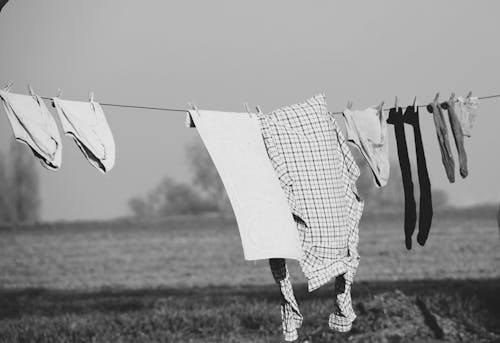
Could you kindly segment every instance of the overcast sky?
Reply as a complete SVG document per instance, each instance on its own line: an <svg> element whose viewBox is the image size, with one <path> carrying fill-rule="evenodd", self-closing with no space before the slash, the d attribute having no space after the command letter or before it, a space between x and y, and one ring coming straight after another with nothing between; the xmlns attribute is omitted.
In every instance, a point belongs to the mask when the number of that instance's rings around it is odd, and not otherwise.
<svg viewBox="0 0 500 343"><path fill-rule="evenodd" d="M428 103L438 90L446 100L451 91L464 96L471 89L475 95L500 94L500 1L314 1L131 1L127 0L101 1L10 0L0 14L0 84L15 83L13 91L25 93L29 82L41 96L54 96L59 88L64 89L63 98L86 100L90 91L94 91L96 100L102 102L184 108L189 100L194 100L199 108L240 111L245 101L266 111L303 100L319 92L325 91L330 111L342 110L348 100L352 100L355 108L363 108L383 101L392 105L397 94L402 105L410 104L416 94L419 103ZM183 181L189 177L184 151L186 144L198 138L197 131L184 128L184 115L179 113L105 107L105 111L117 145L116 167L107 175L102 175L87 162L70 138L64 137L62 169L54 173L38 165L42 189L44 220L110 218L127 214L127 201L131 196L144 194L167 175ZM460 205L500 201L500 99L481 102L479 118L471 139L466 141L469 163L469 177L463 181L458 175L456 184L449 184L442 165L432 117L423 110L422 129L432 186L447 191L453 204ZM14 137L3 110L0 114L0 149L6 150ZM397 157L391 126L391 156Z"/></svg>

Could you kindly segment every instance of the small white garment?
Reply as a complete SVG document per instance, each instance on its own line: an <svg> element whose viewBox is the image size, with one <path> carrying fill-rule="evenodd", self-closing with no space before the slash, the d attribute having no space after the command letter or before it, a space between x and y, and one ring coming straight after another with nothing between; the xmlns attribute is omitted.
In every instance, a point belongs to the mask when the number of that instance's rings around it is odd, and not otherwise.
<svg viewBox="0 0 500 343"><path fill-rule="evenodd" d="M109 172L113 167L115 162L115 144L112 133L110 129L101 106L96 102L91 99L89 102L84 102L65 100L55 97L52 102L56 108L65 134L72 137L88 161L96 168L103 173Z"/></svg>
<svg viewBox="0 0 500 343"><path fill-rule="evenodd" d="M216 167L225 187L237 221L245 259L252 260L275 258L288 258L300 260L302 252L298 234L289 204L281 187L276 173L270 162L262 137L258 120L255 114L245 113L236 113L199 110L194 110L189 113Z"/></svg>
<svg viewBox="0 0 500 343"><path fill-rule="evenodd" d="M6 89L0 91L0 97L2 101L14 134L15 139L26 144L40 161L43 166L50 170L56 170L60 168L62 161L62 146L61 139L56 122L41 98L35 94L27 95L11 93Z"/></svg>
<svg viewBox="0 0 500 343"><path fill-rule="evenodd" d="M374 182L377 187L382 187L387 184L390 174L389 149L387 126L386 118L381 110L373 107L370 107L364 110L355 110L345 109L343 113L346 123L348 141L354 143L360 151L368 163L373 174Z"/></svg>
<svg viewBox="0 0 500 343"><path fill-rule="evenodd" d="M455 111L460 121L462 129L463 135L467 137L471 137L472 129L475 123L478 113L479 99L476 97L468 97L464 98L462 97L458 97L455 107Z"/></svg>

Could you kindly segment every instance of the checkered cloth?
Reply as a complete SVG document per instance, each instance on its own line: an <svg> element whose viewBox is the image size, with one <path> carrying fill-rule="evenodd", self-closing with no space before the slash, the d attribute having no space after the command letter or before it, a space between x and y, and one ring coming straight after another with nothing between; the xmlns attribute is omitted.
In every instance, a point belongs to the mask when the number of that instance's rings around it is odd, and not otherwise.
<svg viewBox="0 0 500 343"><path fill-rule="evenodd" d="M359 255L357 251L358 237L358 225L363 209L363 201L358 197L355 183L360 173L359 169L335 120L328 112L324 95L318 95L303 103L287 106L266 115L259 115L263 138L271 161L286 195L296 222L304 254L300 264L307 279L309 291L319 288L336 276L344 275L346 282L345 292L336 295L341 314L332 313L329 322L331 328L341 331L349 330L351 324L355 317L351 304L350 289L359 261ZM296 303L290 283L282 282L275 276L287 271L284 264L270 263L275 280L280 286L282 297L283 326L285 339L288 335L286 328L294 328L294 315L299 314L298 309L294 309Z"/></svg>
<svg viewBox="0 0 500 343"><path fill-rule="evenodd" d="M350 238L351 234L358 234L355 230L361 216L363 202L358 199L355 183L360 173L359 169L334 118L328 114L324 95L318 95L302 103L284 107L266 115L258 115L265 144L272 163L277 173L284 191L287 197L297 224L305 257L301 261L301 267L308 280L309 291L316 289L331 280L335 276L346 273L351 265L357 265L350 253L348 245L350 239L357 242L357 238Z"/></svg>
<svg viewBox="0 0 500 343"><path fill-rule="evenodd" d="M295 341L298 337L297 329L302 325L303 317L299 309L298 304L293 293L293 289L286 264L285 259L270 259L269 262L270 266L275 282L279 285L281 294L281 310L283 334L285 341Z"/></svg>

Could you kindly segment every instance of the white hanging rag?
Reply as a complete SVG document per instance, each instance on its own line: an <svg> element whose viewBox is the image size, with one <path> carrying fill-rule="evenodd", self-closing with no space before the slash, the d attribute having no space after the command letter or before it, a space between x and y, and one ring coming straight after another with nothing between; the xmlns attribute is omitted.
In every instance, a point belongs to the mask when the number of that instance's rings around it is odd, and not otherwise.
<svg viewBox="0 0 500 343"><path fill-rule="evenodd" d="M56 170L60 168L62 161L62 146L61 139L56 122L41 98L35 94L29 95L10 93L6 88L0 91L0 97L13 131L15 139L27 145L39 160L44 167L50 170Z"/></svg>
<svg viewBox="0 0 500 343"><path fill-rule="evenodd" d="M245 113L236 113L199 110L194 110L189 113L219 173L231 202L238 226L243 248L245 260L254 260L274 258L288 258L300 260L302 251L295 223L292 216L291 210L280 184L276 173L270 162L262 137L258 120L255 114Z"/></svg>
<svg viewBox="0 0 500 343"><path fill-rule="evenodd" d="M92 100L85 102L65 100L55 97L52 102L56 108L60 120L65 134L72 137L88 161L96 168L103 173L109 172L113 167L115 162L115 142L102 108L99 103Z"/></svg>

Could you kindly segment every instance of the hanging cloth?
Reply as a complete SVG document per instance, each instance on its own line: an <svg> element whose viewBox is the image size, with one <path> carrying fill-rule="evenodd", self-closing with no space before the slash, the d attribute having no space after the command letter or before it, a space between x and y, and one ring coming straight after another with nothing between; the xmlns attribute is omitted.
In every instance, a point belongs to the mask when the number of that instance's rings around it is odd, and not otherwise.
<svg viewBox="0 0 500 343"><path fill-rule="evenodd" d="M417 168L419 184L419 193L420 197L419 204L419 219L419 228L417 236L417 242L423 246L427 240L431 227L433 215L432 194L430 179L428 173L425 154L423 144L420 126L419 113L418 107L414 106L408 106L405 111L403 117L403 121L407 124L412 126L413 130L417 164ZM411 248L411 234L409 237L405 237L405 241L410 241L409 247Z"/></svg>
<svg viewBox="0 0 500 343"><path fill-rule="evenodd" d="M442 104L443 109L446 109L448 113L448 117L457 150L459 159L459 172L462 178L467 177L468 173L467 156L464 145L464 136L461 123L459 118L455 110L455 99L453 93L450 100Z"/></svg>
<svg viewBox="0 0 500 343"><path fill-rule="evenodd" d="M4 89L0 91L0 97L13 131L15 139L27 145L45 168L52 170L58 170L62 162L62 147L61 138L55 120L40 97L33 93L29 95L10 93L8 89Z"/></svg>
<svg viewBox="0 0 500 343"><path fill-rule="evenodd" d="M55 97L52 100L57 112L65 134L72 137L77 145L91 165L98 169L103 174L108 172L113 168L115 161L115 144L113 136L101 106L91 98L89 102L85 102L66 100Z"/></svg>
<svg viewBox="0 0 500 343"><path fill-rule="evenodd" d="M476 97L467 96L469 97L458 97L455 108L458 117L461 123L463 135L470 138L472 134L472 130L478 115L479 99Z"/></svg>
<svg viewBox="0 0 500 343"><path fill-rule="evenodd" d="M275 172L268 158L256 116L249 113L236 113L199 110L194 110L189 113L219 173L228 195L237 221L245 259L252 260L275 258L289 258L298 260L302 259L302 251L299 243L299 239L287 201L281 188Z"/></svg>
<svg viewBox="0 0 500 343"><path fill-rule="evenodd" d="M347 131L347 140L353 143L360 151L370 167L372 171L375 185L378 187L382 187L386 185L389 179L390 171L387 125L386 118L383 113L382 108L378 109L374 107L370 107L364 110L356 110L344 109L343 114L345 120Z"/></svg>
<svg viewBox="0 0 500 343"><path fill-rule="evenodd" d="M428 111L433 114L433 117L437 136L442 158L442 162L446 172L447 177L450 183L455 183L455 164L450 145L449 140L448 130L446 125L446 121L439 103L436 96L435 100L426 107Z"/></svg>
<svg viewBox="0 0 500 343"><path fill-rule="evenodd" d="M308 281L309 292L327 283L334 278L341 276L346 280L345 292L336 295L341 313L331 313L329 320L330 328L341 331L349 330L355 317L351 304L350 288L359 263L358 244L358 224L361 217L364 202L359 198L355 184L359 174L359 169L335 120L328 113L324 94L319 94L302 103L283 107L268 114L258 114L264 140L269 156L290 204L301 240L304 256L300 261L300 265ZM275 281L279 283L282 296L283 326L285 337L294 337L294 330L301 324L301 316L294 301L291 285L287 280L286 266L283 261L270 263ZM275 275L283 275L278 279Z"/></svg>

